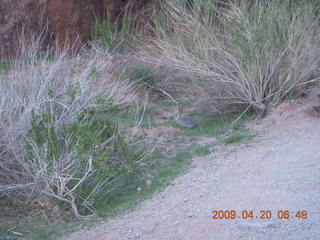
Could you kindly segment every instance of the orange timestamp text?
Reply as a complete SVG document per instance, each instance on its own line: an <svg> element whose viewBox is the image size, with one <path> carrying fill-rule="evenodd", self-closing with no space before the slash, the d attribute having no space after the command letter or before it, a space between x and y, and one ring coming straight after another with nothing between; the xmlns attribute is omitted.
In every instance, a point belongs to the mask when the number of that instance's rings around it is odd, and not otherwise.
<svg viewBox="0 0 320 240"><path fill-rule="evenodd" d="M291 219L306 219L308 218L308 214L307 210L300 210L296 211L284 210L273 211L269 210L261 210L257 211L251 210L244 210L240 211L232 210L213 210L212 212L211 219L218 220L225 220L232 219L230 220L239 219L274 219L274 218L278 219L282 219L286 220Z"/></svg>

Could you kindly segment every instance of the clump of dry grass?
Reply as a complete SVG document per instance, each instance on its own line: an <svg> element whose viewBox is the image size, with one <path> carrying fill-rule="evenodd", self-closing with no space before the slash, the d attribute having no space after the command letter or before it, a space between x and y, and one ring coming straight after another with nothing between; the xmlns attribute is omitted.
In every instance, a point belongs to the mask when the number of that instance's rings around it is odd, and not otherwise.
<svg viewBox="0 0 320 240"><path fill-rule="evenodd" d="M27 45L22 44L18 55L8 71L0 75L0 195L13 196L19 195L31 200L43 196L52 197L70 204L77 218L81 216L78 210L79 206L94 211L92 207L95 197L109 186L112 182L116 181L129 171L142 165L144 158L129 147L129 140L125 140L118 129L117 124L109 120L97 118L98 113L107 113L111 109L119 109L132 105L137 99L136 91L130 82L119 78L112 73L111 56L106 55L102 56L89 50L84 50L75 56L70 56L64 51L52 56L48 51L43 52L39 51L40 39L34 39Z"/></svg>
<svg viewBox="0 0 320 240"><path fill-rule="evenodd" d="M264 112L268 106L276 104L289 94L318 79L310 79L310 74L317 69L319 58L319 23L318 18L314 13L314 4L311 0L303 3L291 3L287 1L272 1L268 4L263 1L243 1L228 3L220 1L194 1L192 10L186 6L187 1L166 0L162 7L162 17L157 22L155 31L159 34L156 43L157 57L162 64L168 65L178 70L191 79L183 85L188 92L190 97L214 104L219 108L234 106L249 108L259 113Z"/></svg>

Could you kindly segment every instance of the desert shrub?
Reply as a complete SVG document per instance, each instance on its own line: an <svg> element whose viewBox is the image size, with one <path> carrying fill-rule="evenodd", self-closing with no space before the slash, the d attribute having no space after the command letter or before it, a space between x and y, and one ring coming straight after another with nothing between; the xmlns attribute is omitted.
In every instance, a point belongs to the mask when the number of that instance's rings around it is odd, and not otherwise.
<svg viewBox="0 0 320 240"><path fill-rule="evenodd" d="M318 18L314 13L314 2L308 1L303 3L287 1L235 1L227 3L220 1L194 1L193 11L177 1L166 0L162 8L162 13L166 22L158 22L157 26L158 38L156 42L156 50L159 61L176 69L188 76L192 76L193 80L184 85L190 97L194 97L198 100L210 101L221 108L235 106L239 109L248 108L260 113L265 111L267 106L276 104L290 93L293 89L297 90L312 80L309 75L316 69L319 55L318 40ZM168 26L172 26L169 35Z"/></svg>
<svg viewBox="0 0 320 240"><path fill-rule="evenodd" d="M39 117L32 113L31 126L31 131L27 134L26 143L27 153L26 162L30 173L34 177L33 182L38 184L37 188L43 192L59 199L70 203L73 207L77 217L81 216L77 211L78 206L93 211L92 206L99 197L107 195L103 191L111 190L114 182L122 178L132 170L140 167L137 160L143 158L143 152L134 150L128 143L120 132L116 123L105 116L99 116L100 114L93 110L84 109L74 121L60 129L56 129L54 117L47 113L43 113Z"/></svg>
<svg viewBox="0 0 320 240"><path fill-rule="evenodd" d="M97 18L92 27L91 34L92 39L96 41L101 41L107 49L111 52L122 52L132 50L136 48L138 44L141 39L141 35L132 19L128 14L124 14L123 16L119 16L117 20L114 21L111 14L109 13L107 19L103 20Z"/></svg>
<svg viewBox="0 0 320 240"><path fill-rule="evenodd" d="M35 51L21 51L18 58L7 73L0 76L0 195L10 197L20 196L25 199L30 200L43 197L49 197L70 204L76 216L81 217L78 208L94 211L92 205L96 199L129 172L146 164L143 154L133 141L123 135L116 124L110 117L109 112L115 108L120 109L130 106L136 99L136 94L132 84L124 80L118 80L111 72L109 59L85 50L76 56L70 57L63 53L56 55L54 59L43 56L39 58ZM31 50L27 46L24 50Z"/></svg>

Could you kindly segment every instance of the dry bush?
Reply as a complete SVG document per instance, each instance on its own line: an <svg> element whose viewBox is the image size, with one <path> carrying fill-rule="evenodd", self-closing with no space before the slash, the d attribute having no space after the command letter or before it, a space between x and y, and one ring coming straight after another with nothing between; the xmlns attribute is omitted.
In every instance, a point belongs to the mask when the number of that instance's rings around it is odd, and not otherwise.
<svg viewBox="0 0 320 240"><path fill-rule="evenodd" d="M18 57L11 64L9 70L4 73L0 74L0 196L21 196L25 199L33 199L43 196L51 197L71 204L76 217L82 217L78 211L79 205L94 212L92 205L97 195L103 191L111 184L133 169L143 165L144 158L139 150L135 151L130 145L130 140L125 140L120 132L116 123L102 117L114 108L120 109L129 106L137 100L136 90L132 84L125 80L121 80L112 74L111 57L106 54L102 56L85 49L75 56L68 56L66 51L52 55L47 51L43 52L39 51L41 38L35 38L26 45L21 43Z"/></svg>
<svg viewBox="0 0 320 240"><path fill-rule="evenodd" d="M219 108L234 106L238 109L248 108L260 113L264 112L267 106L276 104L285 97L308 83L319 79L310 79L311 73L315 72L318 67L319 49L318 45L319 35L319 22L314 13L314 3L310 1L301 3L288 1L250 1L234 1L230 3L224 3L220 1L194 1L193 10L186 8L186 1L166 0L162 7L161 17L157 17L156 30L158 34L158 38L155 43L156 55L161 63L179 70L185 75L183 85L189 97L214 104ZM187 77L192 80L187 81Z"/></svg>

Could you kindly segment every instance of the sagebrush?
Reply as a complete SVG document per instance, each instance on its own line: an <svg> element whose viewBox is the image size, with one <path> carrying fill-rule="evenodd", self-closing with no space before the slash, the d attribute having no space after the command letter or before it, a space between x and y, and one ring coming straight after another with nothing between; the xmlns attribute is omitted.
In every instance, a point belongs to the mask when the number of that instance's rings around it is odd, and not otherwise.
<svg viewBox="0 0 320 240"><path fill-rule="evenodd" d="M111 185L130 172L146 164L144 153L136 143L123 135L116 122L112 120L111 115L116 109L120 110L130 106L137 100L136 90L133 84L112 74L110 57L102 56L90 50L84 50L75 56L69 56L66 51L53 55L48 52L40 52L35 38L32 46L22 46L17 58L0 78L0 195L10 197L15 197L19 196L23 199L30 200L46 197L69 203L77 217L81 217L80 207L84 213L95 212L92 206L96 198L110 190Z"/></svg>
<svg viewBox="0 0 320 240"><path fill-rule="evenodd" d="M229 108L236 105L238 109L248 108L260 113L265 111L268 106L276 104L281 100L294 91L298 92L308 83L319 79L312 79L313 73L317 72L319 60L319 24L318 17L315 13L315 1L302 2L280 1L235 1L227 3L220 1L193 1L192 8L186 6L187 1L180 1L168 0L163 3L161 10L161 21L157 22L155 30L158 37L156 41L156 55L160 62L176 69L192 80L184 85L190 98L212 103L219 108Z"/></svg>

